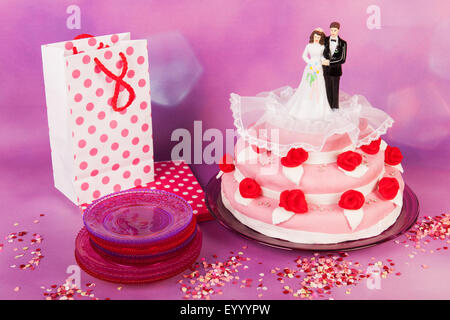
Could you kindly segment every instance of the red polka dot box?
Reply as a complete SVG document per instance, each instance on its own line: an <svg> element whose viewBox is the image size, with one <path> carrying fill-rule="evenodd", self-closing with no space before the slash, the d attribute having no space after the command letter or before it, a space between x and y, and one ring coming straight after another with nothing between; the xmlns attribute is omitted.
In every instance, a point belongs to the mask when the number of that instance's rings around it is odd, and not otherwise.
<svg viewBox="0 0 450 320"><path fill-rule="evenodd" d="M147 40L130 40L130 33L123 33L96 37L85 35L78 36L75 40L43 45L42 50L43 66L52 160L55 186L71 200L78 205L89 203L104 195L128 189L154 181L153 149Z"/></svg>
<svg viewBox="0 0 450 320"><path fill-rule="evenodd" d="M164 190L175 194L183 198L189 203L193 210L193 214L198 222L205 221L213 219L206 206L205 201L205 195L203 190L190 168L184 161L180 160L174 161L164 161L155 163L155 181L145 185L152 190L155 189Z"/></svg>
<svg viewBox="0 0 450 320"><path fill-rule="evenodd" d="M145 184L139 187L147 188L151 190L164 190L175 194L186 200L193 210L193 214L196 218L197 222L207 221L213 219L208 210L205 203L205 195L203 190L189 166L183 160L177 160L173 161L163 161L154 163L155 177L155 181ZM89 204L84 204L79 207L83 211Z"/></svg>

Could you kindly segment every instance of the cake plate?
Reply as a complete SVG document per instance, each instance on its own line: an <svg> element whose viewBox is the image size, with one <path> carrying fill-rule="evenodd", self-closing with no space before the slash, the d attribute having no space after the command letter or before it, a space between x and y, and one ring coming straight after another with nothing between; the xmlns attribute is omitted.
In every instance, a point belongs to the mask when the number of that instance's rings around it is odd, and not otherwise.
<svg viewBox="0 0 450 320"><path fill-rule="evenodd" d="M419 214L419 205L417 197L408 185L405 184L403 198L403 206L399 216L394 224L379 235L368 238L337 243L327 244L308 244L296 243L285 240L270 237L260 233L250 228L238 221L228 209L223 205L221 197L221 178L217 179L215 174L211 179L207 185L205 190L206 196L205 202L212 215L218 220L220 224L229 229L234 231L244 237L258 242L261 244L282 249L291 250L330 251L347 251L361 249L373 246L377 244L391 240L399 236L404 233L412 227L416 221Z"/></svg>

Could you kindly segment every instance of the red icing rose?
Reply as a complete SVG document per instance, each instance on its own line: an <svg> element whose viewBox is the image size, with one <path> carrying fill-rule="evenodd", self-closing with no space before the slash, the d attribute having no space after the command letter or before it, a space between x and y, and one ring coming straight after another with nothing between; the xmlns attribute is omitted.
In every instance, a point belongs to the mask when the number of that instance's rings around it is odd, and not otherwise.
<svg viewBox="0 0 450 320"><path fill-rule="evenodd" d="M387 200L391 200L394 199L397 194L400 187L397 179L388 177L381 178L378 184L378 190L383 197L383 198Z"/></svg>
<svg viewBox="0 0 450 320"><path fill-rule="evenodd" d="M296 167L300 165L308 159L308 154L304 149L300 148L291 148L286 156L286 157L281 158L281 162L283 166L288 167Z"/></svg>
<svg viewBox="0 0 450 320"><path fill-rule="evenodd" d="M279 206L282 207L287 210L296 213L306 213L308 210L307 202L306 202L304 193L300 190L298 189L294 189L296 190L287 190L282 192L280 196L280 201Z"/></svg>
<svg viewBox="0 0 450 320"><path fill-rule="evenodd" d="M385 163L386 163L390 165L397 165L401 163L403 156L399 148L387 146L387 147L385 151Z"/></svg>
<svg viewBox="0 0 450 320"><path fill-rule="evenodd" d="M260 196L261 194L261 188L259 184L253 179L249 178L245 178L240 182L239 186L239 190L242 197L247 198L256 198Z"/></svg>
<svg viewBox="0 0 450 320"><path fill-rule="evenodd" d="M347 151L340 154L337 159L337 165L341 168L347 171L352 171L358 166L362 163L362 156L358 153L351 151Z"/></svg>
<svg viewBox="0 0 450 320"><path fill-rule="evenodd" d="M235 167L233 163L233 159L231 155L225 154L221 160L219 162L219 167L222 172L227 173L234 171L235 169Z"/></svg>
<svg viewBox="0 0 450 320"><path fill-rule="evenodd" d="M379 140L375 140L370 143L371 144L365 145L360 147L360 149L364 151L365 153L373 155L378 153L380 148L381 138L377 139Z"/></svg>
<svg viewBox="0 0 450 320"><path fill-rule="evenodd" d="M363 205L365 201L365 197L364 196L361 192L354 190L348 190L342 194L340 200L338 204L342 209L356 210L360 209Z"/></svg>

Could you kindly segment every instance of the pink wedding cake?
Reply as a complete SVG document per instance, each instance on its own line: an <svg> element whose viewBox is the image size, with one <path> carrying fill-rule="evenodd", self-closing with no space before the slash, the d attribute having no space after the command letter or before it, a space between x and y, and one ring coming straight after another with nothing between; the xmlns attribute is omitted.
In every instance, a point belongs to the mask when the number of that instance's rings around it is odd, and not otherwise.
<svg viewBox="0 0 450 320"><path fill-rule="evenodd" d="M221 195L224 206L243 224L265 235L297 243L318 244L330 244L376 236L393 225L401 212L404 183L402 178L401 153L397 147L388 145L381 137L393 125L393 120L382 110L372 107L364 97L358 95L350 96L341 91L339 106L329 117L318 119L297 119L291 116L285 106L294 93L293 88L286 87L270 92L265 92L253 97L243 97L235 94L231 95L231 108L239 137L233 155L225 155L219 166L222 172Z"/></svg>

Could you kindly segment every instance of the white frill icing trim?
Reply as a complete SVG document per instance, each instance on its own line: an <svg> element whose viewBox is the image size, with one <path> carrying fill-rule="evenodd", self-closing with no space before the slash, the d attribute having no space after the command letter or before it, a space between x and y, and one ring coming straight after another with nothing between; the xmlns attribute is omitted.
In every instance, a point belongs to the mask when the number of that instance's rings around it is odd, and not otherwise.
<svg viewBox="0 0 450 320"><path fill-rule="evenodd" d="M299 185L304 172L304 170L302 166L300 165L296 167L287 167L283 166L282 169L283 175L292 182L298 186Z"/></svg>
<svg viewBox="0 0 450 320"><path fill-rule="evenodd" d="M351 229L352 230L356 229L359 225L363 219L364 215L364 212L362 208L361 208L357 210L352 210L344 209L344 214Z"/></svg>
<svg viewBox="0 0 450 320"><path fill-rule="evenodd" d="M290 219L291 217L295 215L295 213L290 211L287 211L286 209L279 207L272 212L272 223L275 225L279 224Z"/></svg>
<svg viewBox="0 0 450 320"><path fill-rule="evenodd" d="M261 233L271 237L289 241L296 243L315 244L324 244L335 243L372 237L378 235L395 223L401 211L401 206L397 207L389 214L375 224L368 228L349 233L341 233L337 234L305 231L290 229L267 223L251 218L239 212L232 207L228 199L224 196L222 188L222 201L225 207L243 224Z"/></svg>
<svg viewBox="0 0 450 320"><path fill-rule="evenodd" d="M249 146L239 152L236 158L236 162L239 163L243 164L246 163L257 164L258 154L253 150L251 146Z"/></svg>
<svg viewBox="0 0 450 320"><path fill-rule="evenodd" d="M388 130L394 123L393 119L382 110L372 107L368 101L361 95L350 96L344 92L340 91L340 108L333 112L334 116L329 118L311 121L307 119L295 120L288 116L289 111L285 105L289 99L296 91L289 87L283 87L272 91L263 92L251 97L242 97L234 93L230 95L231 108L235 126L239 135L251 145L270 150L278 156L285 156L291 148L302 148L309 152L318 152L322 150L328 138L335 134L348 134L352 142L352 146L356 148L376 140ZM271 127L292 129L301 128L301 132L309 134L324 134L319 142L312 144L305 141L292 142L285 144L273 141L266 137L255 135L251 128L252 124L264 122L271 123ZM374 130L370 135L360 137L359 119L366 119Z"/></svg>
<svg viewBox="0 0 450 320"><path fill-rule="evenodd" d="M395 198L391 200L396 206L401 207L402 207L403 203L403 196L401 192L400 193L400 189L397 193L398 194L394 197Z"/></svg>
<svg viewBox="0 0 450 320"><path fill-rule="evenodd" d="M234 194L234 198L236 202L242 205L247 206L254 200L251 198L246 198L242 197L240 193L239 189L238 187Z"/></svg>
<svg viewBox="0 0 450 320"><path fill-rule="evenodd" d="M342 171L345 175L356 178L359 178L365 175L365 174L368 170L369 169L368 166L362 164L358 166L352 171L348 171L338 166L338 169Z"/></svg>
<svg viewBox="0 0 450 320"><path fill-rule="evenodd" d="M387 130L393 125L394 121L391 117L387 116L389 117L371 134L363 138L364 139L359 139L356 145L357 148L361 147L361 146L370 144L371 142L376 140L381 136L387 133Z"/></svg>
<svg viewBox="0 0 450 320"><path fill-rule="evenodd" d="M320 205L325 205L334 204L338 203L342 193L315 194L306 193L305 198L308 203ZM369 183L363 186L353 189L360 192L365 196L369 194L374 190L377 185L379 180L384 176L385 170L383 166L383 169L379 176ZM262 196L278 200L280 197L281 192L280 192L261 186ZM240 171L236 168L234 171L234 178L238 183L245 178Z"/></svg>

